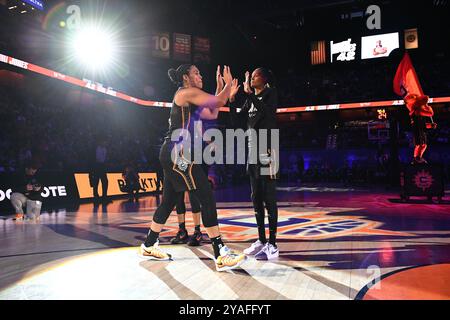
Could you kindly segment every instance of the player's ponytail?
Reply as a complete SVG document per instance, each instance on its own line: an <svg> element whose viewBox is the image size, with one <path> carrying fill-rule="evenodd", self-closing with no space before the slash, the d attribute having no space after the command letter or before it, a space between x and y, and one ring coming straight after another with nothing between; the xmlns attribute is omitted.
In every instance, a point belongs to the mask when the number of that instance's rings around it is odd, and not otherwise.
<svg viewBox="0 0 450 320"><path fill-rule="evenodd" d="M188 75L192 65L188 64L184 64L179 66L176 70L172 68L168 70L168 76L171 81L177 86L182 86L183 84L183 75Z"/></svg>

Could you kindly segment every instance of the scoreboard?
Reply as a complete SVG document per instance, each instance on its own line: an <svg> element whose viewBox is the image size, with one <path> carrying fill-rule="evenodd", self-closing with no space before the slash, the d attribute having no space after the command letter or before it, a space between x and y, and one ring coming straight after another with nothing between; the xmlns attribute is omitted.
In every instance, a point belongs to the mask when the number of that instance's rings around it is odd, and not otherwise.
<svg viewBox="0 0 450 320"><path fill-rule="evenodd" d="M389 33L385 34L363 37L361 39L361 60L377 58L388 57L392 51L399 48L399 33Z"/></svg>
<svg viewBox="0 0 450 320"><path fill-rule="evenodd" d="M346 37L339 39L335 39L328 42L326 40L314 41L311 42L311 65L330 63L338 63L355 61L359 60L376 59L389 57L393 51L400 48L400 32L382 33L381 34L357 37ZM404 49L413 49L418 48L418 42L417 29L410 29L404 31L405 44Z"/></svg>

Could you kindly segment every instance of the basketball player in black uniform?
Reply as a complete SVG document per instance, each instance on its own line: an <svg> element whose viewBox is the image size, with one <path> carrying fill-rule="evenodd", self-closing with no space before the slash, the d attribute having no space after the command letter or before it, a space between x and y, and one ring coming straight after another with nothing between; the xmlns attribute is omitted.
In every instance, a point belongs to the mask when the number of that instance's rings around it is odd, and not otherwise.
<svg viewBox="0 0 450 320"><path fill-rule="evenodd" d="M177 218L179 225L179 229L175 237L171 239L171 244L186 244L186 243L190 246L200 246L203 239L203 236L200 228L201 216L201 206L199 201L192 193L188 193L195 229L193 234L190 238L185 224L186 208L184 197L181 197L176 205ZM224 84L221 75L220 68L218 68L216 74L216 80L217 84L216 91L216 96L220 94L223 89ZM209 166L205 164L202 164L202 168L208 177ZM202 130L198 130L196 133L202 136L203 132L199 132ZM205 147L208 144L212 141L206 141L203 146Z"/></svg>
<svg viewBox="0 0 450 320"><path fill-rule="evenodd" d="M217 119L219 108L225 105L230 95L233 78L229 67L225 66L223 72L224 89L217 95L211 95L203 91L202 77L196 65L182 65L176 70L170 69L168 73L170 80L180 88L175 94L171 111L169 131L161 148L159 159L163 168L164 174L163 199L161 204L156 211L146 241L141 245L139 253L143 257L156 260L171 260L171 255L163 251L158 244L158 236L176 204L186 191L193 193L200 202L203 222L213 247L216 267L217 272L237 268L245 259L245 255L230 250L222 241L217 218L216 202L207 177L200 164L190 161L194 154L194 147L193 140L187 151L184 142L188 135L194 138L194 122L203 119ZM189 151L192 156L188 157Z"/></svg>
<svg viewBox="0 0 450 320"><path fill-rule="evenodd" d="M243 252L248 255L255 255L255 259L266 260L274 259L279 256L279 252L276 242L276 238L278 219L278 212L276 196L276 181L279 177L277 149L273 148L270 140L271 136L271 130L277 128L276 117L276 111L278 103L278 99L277 90L272 86L273 79L273 75L270 70L263 68L258 68L252 74L250 80L250 73L246 71L244 86L244 90L246 97L244 104L241 107L241 111L237 114L235 98L239 90L237 80L233 80L232 91L230 95L231 109L231 113L234 119L240 117L245 120L247 129L253 129L257 132L261 129L267 129L268 142L266 150L261 150L258 141L255 148L252 144L252 134L248 140L249 158L257 156L257 163L252 164L247 160L247 171L250 177L251 189L251 196L253 203L258 229L259 239ZM265 208L267 209L269 222L269 242L266 238L265 225ZM262 168L266 168L267 174L262 174Z"/></svg>

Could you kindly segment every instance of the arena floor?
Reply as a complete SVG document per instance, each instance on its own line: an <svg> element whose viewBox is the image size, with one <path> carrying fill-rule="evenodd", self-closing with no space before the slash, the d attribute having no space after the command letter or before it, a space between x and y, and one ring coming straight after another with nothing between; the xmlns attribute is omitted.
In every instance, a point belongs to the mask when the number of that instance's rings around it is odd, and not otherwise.
<svg viewBox="0 0 450 320"><path fill-rule="evenodd" d="M279 187L279 259L268 262L250 258L237 270L219 273L215 271L211 246L206 235L203 246L170 245L168 240L175 235L178 227L174 212L161 235L161 243L173 256L173 261L167 262L144 261L137 256L137 248L145 238L157 202L155 197L145 196L135 203L117 199L106 205L82 204L74 209L60 208L50 212L43 212L39 222L16 222L4 215L0 221L0 300L22 299L225 299L271 300L284 299L306 300L311 299L450 299L450 208L449 204L397 203L398 196L395 192L359 190L344 188L307 188L306 187ZM242 250L255 240L257 231L247 187L217 190L220 227L225 241L231 248ZM193 232L192 218L189 211L186 216L188 232Z"/></svg>

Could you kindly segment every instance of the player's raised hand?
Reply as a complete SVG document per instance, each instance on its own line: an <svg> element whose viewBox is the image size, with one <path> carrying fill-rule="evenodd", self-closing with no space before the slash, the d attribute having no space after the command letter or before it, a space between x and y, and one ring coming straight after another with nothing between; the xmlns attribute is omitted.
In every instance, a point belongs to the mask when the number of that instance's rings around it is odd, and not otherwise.
<svg viewBox="0 0 450 320"><path fill-rule="evenodd" d="M218 92L222 91L222 90L224 86L224 81L221 74L221 69L220 65L218 65L216 73L217 93Z"/></svg>
<svg viewBox="0 0 450 320"><path fill-rule="evenodd" d="M227 85L231 86L232 84L233 79L230 68L229 66L224 66L223 75L223 79L226 85Z"/></svg>
<svg viewBox="0 0 450 320"><path fill-rule="evenodd" d="M238 79L233 79L231 87L230 100L230 101L234 101L235 97L238 92L240 88L240 85L238 83Z"/></svg>
<svg viewBox="0 0 450 320"><path fill-rule="evenodd" d="M244 87L244 92L251 95L252 91L250 83L250 74L248 70L245 74L245 82L243 83Z"/></svg>

